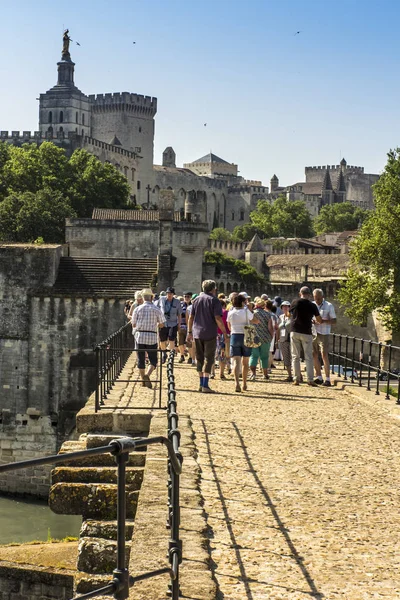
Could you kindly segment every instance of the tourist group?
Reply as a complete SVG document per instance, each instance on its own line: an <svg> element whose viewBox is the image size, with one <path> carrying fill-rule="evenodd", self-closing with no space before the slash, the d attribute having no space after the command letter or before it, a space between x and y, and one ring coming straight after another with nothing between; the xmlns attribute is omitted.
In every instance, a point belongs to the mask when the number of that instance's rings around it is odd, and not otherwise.
<svg viewBox="0 0 400 600"><path fill-rule="evenodd" d="M203 393L213 393L209 380L217 376L224 381L233 372L236 392L247 391L248 381L256 381L258 365L266 382L275 365L273 360L281 358L287 373L286 381L298 385L304 381L301 371L301 360L305 361L307 385L312 386L322 385L330 387L329 342L331 326L337 322L333 305L325 299L322 289L311 290L305 286L301 288L298 298L290 302L279 297L271 299L265 294L252 300L246 292L233 293L228 297L218 293L215 281L207 280L202 283L202 293L184 292L182 296L177 296L173 287L155 296L149 288L135 293L135 301L127 301L124 308L126 316L131 323L138 357L137 364L144 387L152 388L151 375L157 366L159 349L164 363L168 349L180 354L179 363L187 362L196 367L199 375L199 391ZM322 363L324 368L325 380L322 375Z"/></svg>

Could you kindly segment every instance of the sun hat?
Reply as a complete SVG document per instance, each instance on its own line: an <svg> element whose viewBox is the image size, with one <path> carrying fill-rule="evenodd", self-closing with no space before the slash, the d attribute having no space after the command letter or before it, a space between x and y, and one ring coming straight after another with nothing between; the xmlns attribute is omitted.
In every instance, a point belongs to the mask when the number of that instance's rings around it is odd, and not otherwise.
<svg viewBox="0 0 400 600"><path fill-rule="evenodd" d="M281 304L281 306L290 306L290 302L288 301L283 301Z"/></svg>
<svg viewBox="0 0 400 600"><path fill-rule="evenodd" d="M265 300L261 298L258 298L254 300L256 307L266 308L265 307Z"/></svg>

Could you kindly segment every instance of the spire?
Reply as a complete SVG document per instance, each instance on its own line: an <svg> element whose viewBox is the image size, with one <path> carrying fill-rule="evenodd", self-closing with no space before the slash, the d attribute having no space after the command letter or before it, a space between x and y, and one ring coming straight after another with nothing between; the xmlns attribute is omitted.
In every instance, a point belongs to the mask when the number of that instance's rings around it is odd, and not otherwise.
<svg viewBox="0 0 400 600"><path fill-rule="evenodd" d="M333 190L330 174L329 169L329 167L328 166L325 172L324 179L322 185L322 191L329 190Z"/></svg>
<svg viewBox="0 0 400 600"><path fill-rule="evenodd" d="M245 251L248 252L265 252L265 248L258 234L255 234L252 239L246 247Z"/></svg>
<svg viewBox="0 0 400 600"><path fill-rule="evenodd" d="M63 36L63 43L61 61L57 63L58 71L58 77L57 88L71 88L75 87L74 82L74 69L75 63L72 62L69 50L69 46L71 39L69 36L69 30L65 29Z"/></svg>
<svg viewBox="0 0 400 600"><path fill-rule="evenodd" d="M338 176L337 185L337 192L346 192L346 187L343 173L342 169L341 169Z"/></svg>

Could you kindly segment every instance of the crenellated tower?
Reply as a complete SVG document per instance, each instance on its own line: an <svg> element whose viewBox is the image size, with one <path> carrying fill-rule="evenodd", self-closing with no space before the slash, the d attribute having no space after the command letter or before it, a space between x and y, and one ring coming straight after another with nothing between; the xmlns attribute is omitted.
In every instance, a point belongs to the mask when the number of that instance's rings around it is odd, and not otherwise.
<svg viewBox="0 0 400 600"><path fill-rule="evenodd" d="M157 111L157 98L126 92L120 93L110 93L94 95L89 95L92 113L92 138L109 141L116 136L124 149L137 153L140 157L140 172L137 173L136 192L137 202L141 203L147 196L146 189L147 185L153 186L153 164L155 123L154 118Z"/></svg>

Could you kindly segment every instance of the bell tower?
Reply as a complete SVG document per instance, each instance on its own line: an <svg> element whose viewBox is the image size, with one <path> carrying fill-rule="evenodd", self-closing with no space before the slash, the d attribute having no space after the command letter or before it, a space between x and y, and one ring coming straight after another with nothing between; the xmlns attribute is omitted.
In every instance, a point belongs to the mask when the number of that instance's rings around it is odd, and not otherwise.
<svg viewBox="0 0 400 600"><path fill-rule="evenodd" d="M39 116L39 130L50 139L68 136L69 131L81 136L91 136L91 108L89 98L74 85L74 71L75 63L72 61L69 48L71 40L68 29L64 33L61 59L57 64L58 77L57 84L45 93L40 95Z"/></svg>

